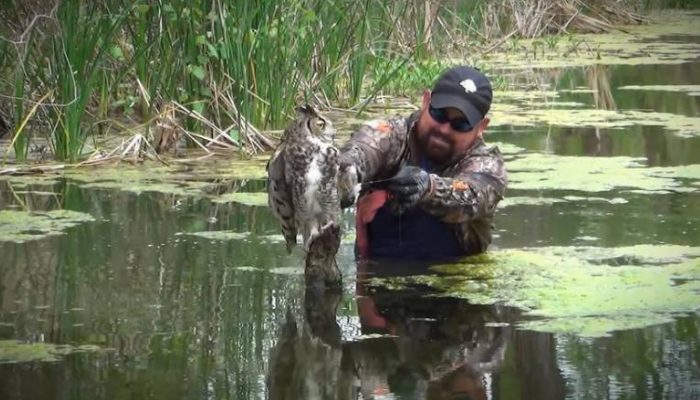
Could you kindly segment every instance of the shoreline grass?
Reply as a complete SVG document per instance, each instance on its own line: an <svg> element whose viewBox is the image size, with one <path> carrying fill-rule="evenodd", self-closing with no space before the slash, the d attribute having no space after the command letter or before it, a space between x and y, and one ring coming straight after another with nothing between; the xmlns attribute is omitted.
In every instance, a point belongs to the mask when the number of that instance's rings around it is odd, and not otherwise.
<svg viewBox="0 0 700 400"><path fill-rule="evenodd" d="M393 2L382 0L295 0L243 2L188 0L76 2L68 0L55 0L42 3L1 0L0 22L7 22L0 30L0 101L12 103L15 159L25 159L32 139L24 119L40 97L51 94L29 121L32 132L48 135L57 160L79 161L86 139L113 131L105 121L116 118L126 122L120 126L142 126L144 136L152 140L162 129L163 114L176 103L181 111L168 121L181 132L214 137L223 134L241 150L257 151L270 141L262 136L260 129L280 129L298 103L306 100L322 106L340 105L361 110L368 100L380 93L407 94L428 86L444 67L443 56L454 52L473 57L466 51L491 42L481 33L490 9L486 0ZM509 7L528 1L539 4L541 0L502 0L499 18L506 18ZM584 10L595 10L577 0L556 0L560 7L580 5ZM549 28L528 26L528 31L547 32ZM31 127L41 121L42 130ZM197 135L186 134L191 142Z"/></svg>

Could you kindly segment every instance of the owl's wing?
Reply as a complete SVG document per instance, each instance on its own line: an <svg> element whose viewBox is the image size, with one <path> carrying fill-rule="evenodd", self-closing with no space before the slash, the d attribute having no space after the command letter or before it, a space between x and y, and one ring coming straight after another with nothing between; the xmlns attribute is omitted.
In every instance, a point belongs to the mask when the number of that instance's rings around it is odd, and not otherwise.
<svg viewBox="0 0 700 400"><path fill-rule="evenodd" d="M328 213L327 217L329 220L337 222L340 212L340 204L338 192L339 178L339 150L333 146L329 146L323 155L322 170L324 186L323 191L324 197L322 201L324 204L324 210Z"/></svg>
<svg viewBox="0 0 700 400"><path fill-rule="evenodd" d="M285 145L283 142L276 150L268 162L267 166L268 180L267 178L268 200L268 204L274 215L281 224L282 232L286 242L288 254L296 244L296 239L297 235L292 197L292 190L285 180L285 168L284 151Z"/></svg>

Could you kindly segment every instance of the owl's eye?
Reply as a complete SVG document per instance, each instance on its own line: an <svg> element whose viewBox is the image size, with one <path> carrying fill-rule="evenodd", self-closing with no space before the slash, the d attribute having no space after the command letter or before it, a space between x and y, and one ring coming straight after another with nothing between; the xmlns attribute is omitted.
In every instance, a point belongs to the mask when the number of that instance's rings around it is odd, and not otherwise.
<svg viewBox="0 0 700 400"><path fill-rule="evenodd" d="M320 129L324 129L326 125L326 122L323 120L319 120L321 119L317 120L316 119L316 124Z"/></svg>

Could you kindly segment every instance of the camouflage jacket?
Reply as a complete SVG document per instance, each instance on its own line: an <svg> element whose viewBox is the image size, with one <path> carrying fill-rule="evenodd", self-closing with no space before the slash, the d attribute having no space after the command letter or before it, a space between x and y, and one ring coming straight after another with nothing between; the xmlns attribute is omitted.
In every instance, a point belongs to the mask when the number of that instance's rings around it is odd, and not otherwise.
<svg viewBox="0 0 700 400"><path fill-rule="evenodd" d="M468 152L455 158L440 168L431 171L431 191L420 201L420 207L452 227L462 247L467 254L475 254L485 251L491 241L492 220L498 202L503 198L507 183L507 175L502 157L497 147L488 147L481 139L477 139ZM405 165L420 165L413 130L417 117L417 113L408 118L398 117L388 119L370 121L357 130L341 149L341 170L350 164L356 168L359 182L371 182L389 178Z"/></svg>

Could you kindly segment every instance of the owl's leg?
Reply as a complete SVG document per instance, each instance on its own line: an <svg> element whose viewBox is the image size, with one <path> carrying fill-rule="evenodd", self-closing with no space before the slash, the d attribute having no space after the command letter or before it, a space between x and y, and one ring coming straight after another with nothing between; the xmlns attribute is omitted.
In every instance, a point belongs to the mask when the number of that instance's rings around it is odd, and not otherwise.
<svg viewBox="0 0 700 400"><path fill-rule="evenodd" d="M307 253L313 240L319 236L319 224L317 220L313 220L308 222L305 228L306 235L305 236L304 248Z"/></svg>
<svg viewBox="0 0 700 400"><path fill-rule="evenodd" d="M336 222L332 220L330 220L324 225L320 228L320 232L322 233L324 232L336 224Z"/></svg>
<svg viewBox="0 0 700 400"><path fill-rule="evenodd" d="M312 231L308 239L305 243L305 250L308 252L309 249L314 240L323 235L329 230L333 227L339 225L333 220L329 220L323 225L318 228L323 221L319 220L320 221L316 221L312 224L313 226Z"/></svg>

